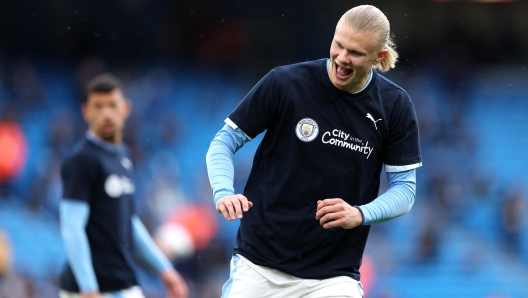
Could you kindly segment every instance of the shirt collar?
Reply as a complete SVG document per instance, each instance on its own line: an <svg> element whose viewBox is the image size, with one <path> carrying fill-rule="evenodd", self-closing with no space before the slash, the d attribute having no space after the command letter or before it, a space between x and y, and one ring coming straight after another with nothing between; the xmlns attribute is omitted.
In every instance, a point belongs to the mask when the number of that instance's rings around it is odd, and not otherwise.
<svg viewBox="0 0 528 298"><path fill-rule="evenodd" d="M94 133L92 131L88 130L85 137L97 146L106 151L113 153L118 153L123 151L124 147L123 143L121 141L119 144L115 144L115 145L105 141L99 137Z"/></svg>
<svg viewBox="0 0 528 298"><path fill-rule="evenodd" d="M366 83L362 89L352 94L356 94L363 91L364 90L365 90L370 83L371 82L373 70L371 69L370 68L369 76Z"/></svg>

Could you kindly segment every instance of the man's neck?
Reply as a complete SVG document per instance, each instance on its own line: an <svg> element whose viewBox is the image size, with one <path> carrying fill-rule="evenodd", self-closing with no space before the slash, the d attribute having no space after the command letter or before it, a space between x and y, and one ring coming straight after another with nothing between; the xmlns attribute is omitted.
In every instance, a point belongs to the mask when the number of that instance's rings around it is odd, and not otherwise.
<svg viewBox="0 0 528 298"><path fill-rule="evenodd" d="M358 90L354 90L353 94L358 93L364 90L369 84L372 78L372 76L373 70L371 69L368 74L367 76L362 79L360 84L358 85L361 86Z"/></svg>
<svg viewBox="0 0 528 298"><path fill-rule="evenodd" d="M122 136L117 134L111 135L102 135L98 134L92 130L90 129L88 132L89 135L94 138L98 139L99 141L108 143L114 146L115 146L119 145L122 141Z"/></svg>

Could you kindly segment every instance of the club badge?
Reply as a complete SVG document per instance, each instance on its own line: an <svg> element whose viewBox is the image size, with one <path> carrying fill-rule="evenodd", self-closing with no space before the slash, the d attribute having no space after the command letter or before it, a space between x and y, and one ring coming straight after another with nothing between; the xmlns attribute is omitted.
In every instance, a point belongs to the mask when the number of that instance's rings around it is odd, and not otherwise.
<svg viewBox="0 0 528 298"><path fill-rule="evenodd" d="M314 140L317 136L319 131L319 127L318 125L313 119L309 118L304 118L299 121L296 127L295 131L297 136L301 141L306 142L310 142Z"/></svg>

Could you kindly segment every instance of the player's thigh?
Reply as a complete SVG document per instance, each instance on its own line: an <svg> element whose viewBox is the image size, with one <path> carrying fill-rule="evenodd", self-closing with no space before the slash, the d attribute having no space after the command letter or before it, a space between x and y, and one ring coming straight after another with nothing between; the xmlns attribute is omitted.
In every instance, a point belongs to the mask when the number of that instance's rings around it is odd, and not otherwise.
<svg viewBox="0 0 528 298"><path fill-rule="evenodd" d="M228 281L223 286L221 298L248 298L265 297L266 293L266 290L264 278L257 273L248 265L244 259L237 255L234 255L231 261L230 268L230 276Z"/></svg>
<svg viewBox="0 0 528 298"><path fill-rule="evenodd" d="M114 297L125 298L145 298L145 297L140 286L135 286L121 291L120 292L120 296L116 296Z"/></svg>
<svg viewBox="0 0 528 298"><path fill-rule="evenodd" d="M65 291L61 290L59 292L59 298L79 298L80 296L79 294Z"/></svg>
<svg viewBox="0 0 528 298"><path fill-rule="evenodd" d="M81 297L79 293L75 293L62 290L60 290L59 293L59 298L79 298ZM103 298L113 298L112 294L104 293L103 293L98 297Z"/></svg>
<svg viewBox="0 0 528 298"><path fill-rule="evenodd" d="M249 261L235 254L231 262L231 267L230 278L225 284L222 290L222 298L290 298L294 297L293 289L275 284L269 281L274 279L266 274L270 275L270 272L258 272L248 263ZM265 270L267 271L271 271L272 275L274 270Z"/></svg>
<svg viewBox="0 0 528 298"><path fill-rule="evenodd" d="M336 277L314 282L310 284L310 292L302 298L363 298L364 296L363 287L361 283L349 277L344 276Z"/></svg>

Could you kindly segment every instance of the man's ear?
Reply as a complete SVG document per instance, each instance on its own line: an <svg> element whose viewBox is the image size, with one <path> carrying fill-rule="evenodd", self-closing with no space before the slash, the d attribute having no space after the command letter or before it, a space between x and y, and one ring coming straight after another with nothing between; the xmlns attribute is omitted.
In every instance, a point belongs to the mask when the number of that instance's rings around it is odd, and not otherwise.
<svg viewBox="0 0 528 298"><path fill-rule="evenodd" d="M126 98L128 99L125 99L126 116L127 119L130 114L132 109L132 104L130 100L130 99Z"/></svg>
<svg viewBox="0 0 528 298"><path fill-rule="evenodd" d="M81 106L81 113L85 121L88 122L88 118L87 103L83 103Z"/></svg>
<svg viewBox="0 0 528 298"><path fill-rule="evenodd" d="M385 48L379 53L378 54L378 55L376 59L374 60L373 65L376 65L380 63L386 56L388 52L389 51Z"/></svg>

